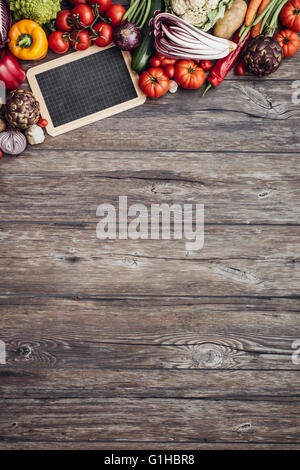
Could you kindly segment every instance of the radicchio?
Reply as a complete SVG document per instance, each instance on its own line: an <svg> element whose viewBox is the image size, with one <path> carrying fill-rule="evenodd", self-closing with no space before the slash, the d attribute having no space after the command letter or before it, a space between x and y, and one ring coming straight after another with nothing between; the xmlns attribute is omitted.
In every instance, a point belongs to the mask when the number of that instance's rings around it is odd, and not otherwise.
<svg viewBox="0 0 300 470"><path fill-rule="evenodd" d="M11 27L13 23L13 17L6 0L0 0L0 49L4 48L6 44L8 41L8 34Z"/></svg>

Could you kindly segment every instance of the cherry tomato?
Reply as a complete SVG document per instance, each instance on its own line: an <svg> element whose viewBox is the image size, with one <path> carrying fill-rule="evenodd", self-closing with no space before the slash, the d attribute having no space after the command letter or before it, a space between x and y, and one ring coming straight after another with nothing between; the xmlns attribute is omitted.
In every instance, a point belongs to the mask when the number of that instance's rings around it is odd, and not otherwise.
<svg viewBox="0 0 300 470"><path fill-rule="evenodd" d="M151 58L150 58L149 62L152 67L159 67L161 66L161 62L159 58L153 57Z"/></svg>
<svg viewBox="0 0 300 470"><path fill-rule="evenodd" d="M89 5L81 4L72 9L72 14L74 19L74 23L76 27L81 28L85 28L91 25L93 22L95 18L92 8Z"/></svg>
<svg viewBox="0 0 300 470"><path fill-rule="evenodd" d="M70 37L70 41L73 48L77 50L86 50L91 44L89 33L87 30L82 30L80 31L75 31L71 33Z"/></svg>
<svg viewBox="0 0 300 470"><path fill-rule="evenodd" d="M2 158L3 154L2 150L0 150L0 158Z"/></svg>
<svg viewBox="0 0 300 470"><path fill-rule="evenodd" d="M148 97L153 98L158 98L162 96L167 93L169 86L169 79L162 68L158 67L152 67L145 71L141 73L139 80L139 84L141 89Z"/></svg>
<svg viewBox="0 0 300 470"><path fill-rule="evenodd" d="M188 89L196 89L202 86L206 79L206 75L203 69L199 67L191 60L181 60L176 64L175 75L175 81L182 87Z"/></svg>
<svg viewBox="0 0 300 470"><path fill-rule="evenodd" d="M61 31L56 31L51 33L48 39L48 44L50 49L54 52L60 54L66 53L69 50L70 44L67 32Z"/></svg>
<svg viewBox="0 0 300 470"><path fill-rule="evenodd" d="M76 6L80 4L87 4L87 0L70 0L72 5L72 6Z"/></svg>
<svg viewBox="0 0 300 470"><path fill-rule="evenodd" d="M72 12L69 10L63 10L58 13L56 20L56 26L58 30L66 32L71 32L73 28L72 29L73 23L73 19Z"/></svg>
<svg viewBox="0 0 300 470"><path fill-rule="evenodd" d="M157 53L156 56L156 58L159 58L161 63L161 65L163 68L169 65L173 65L176 64L177 60L178 59L171 59L166 57L161 54Z"/></svg>
<svg viewBox="0 0 300 470"><path fill-rule="evenodd" d="M95 25L93 29L93 33L92 37L93 43L97 45L97 46L104 47L108 45L112 42L113 28L109 24L102 22L100 22Z"/></svg>
<svg viewBox="0 0 300 470"><path fill-rule="evenodd" d="M235 74L241 76L245 74L245 64L244 66L243 62L239 62L236 67L235 70Z"/></svg>
<svg viewBox="0 0 300 470"><path fill-rule="evenodd" d="M126 10L122 5L118 4L112 4L105 13L105 16L110 19L112 27L114 27L121 23L123 17L126 11Z"/></svg>
<svg viewBox="0 0 300 470"><path fill-rule="evenodd" d="M175 74L175 66L173 65L167 65L164 69L164 70L166 74L169 78L173 78Z"/></svg>
<svg viewBox="0 0 300 470"><path fill-rule="evenodd" d="M107 11L111 4L111 0L87 0L89 5L93 6L94 4L98 4L98 11L101 12Z"/></svg>
<svg viewBox="0 0 300 470"><path fill-rule="evenodd" d="M48 126L48 121L46 119L42 119L41 117L37 123L38 126L42 128L44 128Z"/></svg>
<svg viewBox="0 0 300 470"><path fill-rule="evenodd" d="M206 71L210 70L213 66L213 62L210 60L201 60L200 62L200 66L202 67L204 71Z"/></svg>

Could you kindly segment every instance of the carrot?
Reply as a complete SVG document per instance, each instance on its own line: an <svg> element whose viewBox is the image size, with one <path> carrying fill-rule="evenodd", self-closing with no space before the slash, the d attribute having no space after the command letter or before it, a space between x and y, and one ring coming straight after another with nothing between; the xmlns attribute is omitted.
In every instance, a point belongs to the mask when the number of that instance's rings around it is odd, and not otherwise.
<svg viewBox="0 0 300 470"><path fill-rule="evenodd" d="M261 19L260 22L255 25L252 29L251 33L252 37L257 37L260 33L260 29L263 19ZM262 0L262 2L258 10L257 16L259 16L267 6L269 4L271 0Z"/></svg>
<svg viewBox="0 0 300 470"><path fill-rule="evenodd" d="M250 26L255 17L257 11L262 2L262 0L251 0L246 14L245 26L248 27Z"/></svg>

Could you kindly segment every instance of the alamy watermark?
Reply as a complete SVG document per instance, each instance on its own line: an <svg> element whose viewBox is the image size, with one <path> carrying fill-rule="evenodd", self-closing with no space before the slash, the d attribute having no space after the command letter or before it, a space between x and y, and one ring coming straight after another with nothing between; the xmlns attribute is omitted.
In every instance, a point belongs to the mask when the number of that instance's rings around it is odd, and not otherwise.
<svg viewBox="0 0 300 470"><path fill-rule="evenodd" d="M297 81L293 81L292 85L291 85L293 89L296 89L292 93L291 99L293 104L296 105L300 104L300 80L295 80Z"/></svg>
<svg viewBox="0 0 300 470"><path fill-rule="evenodd" d="M101 217L101 221L97 225L96 232L97 238L102 240L129 239L136 240L140 239L165 240L185 240L185 245L186 251L198 251L202 249L204 244L204 204L198 204L152 204L149 208L145 205L140 203L129 205L127 196L119 196L119 200L118 207L111 204L104 203L98 206L96 213L97 217Z"/></svg>
<svg viewBox="0 0 300 470"><path fill-rule="evenodd" d="M6 364L6 345L4 341L0 340L0 365Z"/></svg>
<svg viewBox="0 0 300 470"><path fill-rule="evenodd" d="M291 346L295 351L292 354L292 363L295 365L300 365L300 339L298 339L294 341Z"/></svg>

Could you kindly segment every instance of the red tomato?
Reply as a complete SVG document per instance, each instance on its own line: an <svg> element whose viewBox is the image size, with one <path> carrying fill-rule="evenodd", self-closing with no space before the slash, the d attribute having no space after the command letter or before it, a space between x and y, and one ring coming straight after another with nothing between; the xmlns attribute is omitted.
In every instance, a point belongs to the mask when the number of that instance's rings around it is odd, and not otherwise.
<svg viewBox="0 0 300 470"><path fill-rule="evenodd" d="M112 27L114 27L121 23L123 17L126 11L126 10L122 5L118 4L112 4L105 13L105 16L110 19Z"/></svg>
<svg viewBox="0 0 300 470"><path fill-rule="evenodd" d="M58 30L66 32L71 32L73 28L72 29L73 23L73 19L72 12L69 10L63 10L58 13L56 20L56 26Z"/></svg>
<svg viewBox="0 0 300 470"><path fill-rule="evenodd" d="M51 33L48 39L48 44L50 49L54 52L60 54L66 53L69 50L70 44L68 36L66 32L60 31L56 31Z"/></svg>
<svg viewBox="0 0 300 470"><path fill-rule="evenodd" d="M85 28L91 25L93 22L95 18L92 8L89 5L81 4L72 9L72 13L74 20L74 24L79 28Z"/></svg>
<svg viewBox="0 0 300 470"><path fill-rule="evenodd" d="M160 59L161 65L163 67L165 67L169 65L173 65L176 64L177 60L178 59L171 59L166 57L161 54L157 53L156 56L156 57Z"/></svg>
<svg viewBox="0 0 300 470"><path fill-rule="evenodd" d="M73 48L77 50L86 50L91 44L89 33L87 30L82 30L80 31L75 31L71 33L70 37L70 41Z"/></svg>
<svg viewBox="0 0 300 470"><path fill-rule="evenodd" d="M235 74L241 76L245 74L245 65L241 62L239 62L235 69Z"/></svg>
<svg viewBox="0 0 300 470"><path fill-rule="evenodd" d="M159 58L153 57L151 58L150 58L149 62L152 67L157 67L161 66L161 62Z"/></svg>
<svg viewBox="0 0 300 470"><path fill-rule="evenodd" d="M87 4L87 0L70 0L72 5L72 6L76 6L80 4Z"/></svg>
<svg viewBox="0 0 300 470"><path fill-rule="evenodd" d="M292 0L286 4L285 5L282 9L280 13L280 20L284 26L290 29L295 32L300 32L300 0Z"/></svg>
<svg viewBox="0 0 300 470"><path fill-rule="evenodd" d="M2 158L3 154L2 150L0 150L0 158Z"/></svg>
<svg viewBox="0 0 300 470"><path fill-rule="evenodd" d="M281 31L273 37L280 43L280 44L283 50L284 58L291 57L296 53L299 48L300 44L299 38L296 32L291 31L287 29Z"/></svg>
<svg viewBox="0 0 300 470"><path fill-rule="evenodd" d="M200 63L200 67L202 67L204 71L206 71L210 70L213 66L213 62L210 60L201 60Z"/></svg>
<svg viewBox="0 0 300 470"><path fill-rule="evenodd" d="M93 29L93 33L92 37L93 43L97 45L97 46L104 47L108 45L112 42L113 28L109 24L102 22L100 22L95 25Z"/></svg>
<svg viewBox="0 0 300 470"><path fill-rule="evenodd" d="M152 67L145 71L141 73L139 80L139 84L141 89L148 97L153 98L158 98L162 96L167 93L169 86L169 79L162 68L158 67Z"/></svg>
<svg viewBox="0 0 300 470"><path fill-rule="evenodd" d="M175 74L175 66L173 65L167 65L164 69L164 70L166 74L169 78L173 78Z"/></svg>
<svg viewBox="0 0 300 470"><path fill-rule="evenodd" d="M87 0L89 5L93 6L94 4L98 4L98 11L101 12L107 11L111 4L111 0Z"/></svg>
<svg viewBox="0 0 300 470"><path fill-rule="evenodd" d="M48 121L46 119L42 119L41 117L37 123L38 126L42 128L44 128L48 126Z"/></svg>
<svg viewBox="0 0 300 470"><path fill-rule="evenodd" d="M206 75L203 69L199 67L191 60L181 60L176 64L175 73L175 81L182 87L188 89L196 89L202 86L206 79Z"/></svg>

